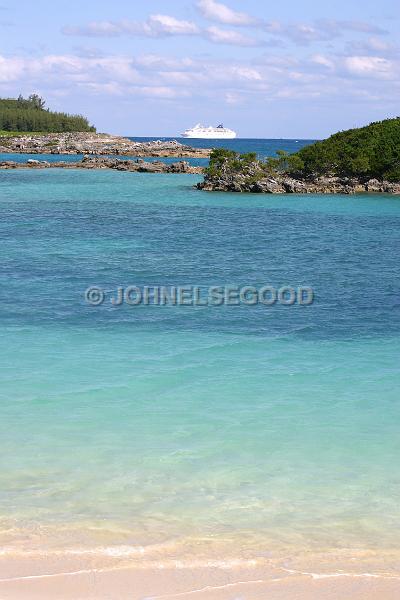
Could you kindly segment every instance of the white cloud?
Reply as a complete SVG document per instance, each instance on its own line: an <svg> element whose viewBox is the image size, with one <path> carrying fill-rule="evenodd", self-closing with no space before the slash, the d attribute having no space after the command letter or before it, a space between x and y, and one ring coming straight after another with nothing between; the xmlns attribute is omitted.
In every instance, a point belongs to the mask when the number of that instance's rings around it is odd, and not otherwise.
<svg viewBox="0 0 400 600"><path fill-rule="evenodd" d="M183 95L188 95L188 91L183 93L181 91L169 86L138 86L131 89L131 92L147 97L162 99L171 99L179 97Z"/></svg>
<svg viewBox="0 0 400 600"><path fill-rule="evenodd" d="M282 34L290 39L295 43L299 45L307 45L313 42L329 41L340 35L340 33L337 28L331 27L327 28L322 24L295 23L287 26L283 29Z"/></svg>
<svg viewBox="0 0 400 600"><path fill-rule="evenodd" d="M146 98L173 103L192 97L205 102L235 104L251 107L253 102L273 102L274 98L281 98L288 102L296 98L323 98L352 97L364 102L376 102L376 96L388 99L396 97L396 90L400 83L400 67L398 59L389 60L378 56L356 55L348 56L326 53L320 53L302 58L298 53L294 56L275 56L270 53L257 59L221 59L209 58L171 57L153 54L133 56L121 55L95 56L84 56L76 54L51 54L40 56L0 56L0 92L7 95L13 95L39 89L49 100L57 96L72 96L78 94L98 95L121 98L128 102L134 102L136 98Z"/></svg>
<svg viewBox="0 0 400 600"><path fill-rule="evenodd" d="M24 69L24 60L17 57L13 58L7 58L0 55L0 82L5 83L14 81L19 79L23 75Z"/></svg>
<svg viewBox="0 0 400 600"><path fill-rule="evenodd" d="M375 55L378 53L385 56L392 55L394 56L399 54L399 49L393 44L375 36L372 36L365 40L360 40L352 41L347 44L347 49L349 54L360 55L368 55L370 54Z"/></svg>
<svg viewBox="0 0 400 600"><path fill-rule="evenodd" d="M375 25L361 21L345 21L330 19L323 19L310 23L291 23L285 24L277 21L265 22L263 28L273 35L288 39L298 45L308 45L314 42L328 42L343 35L347 31L352 31L360 33L373 33L376 35L384 35L386 31Z"/></svg>
<svg viewBox="0 0 400 600"><path fill-rule="evenodd" d="M215 26L211 26L206 29L206 34L209 40L216 43L221 43L234 45L241 46L253 46L262 45L262 42L248 36L246 36L241 33L236 31L223 29L219 27Z"/></svg>
<svg viewBox="0 0 400 600"><path fill-rule="evenodd" d="M290 38L294 41L298 43L308 43L312 41L317 41L327 39L326 33L320 31L316 28L311 25L305 24L299 24L288 27L285 33Z"/></svg>
<svg viewBox="0 0 400 600"><path fill-rule="evenodd" d="M225 93L225 102L229 105L238 105L242 104L243 100L243 98L240 94L233 92L229 91Z"/></svg>
<svg viewBox="0 0 400 600"><path fill-rule="evenodd" d="M230 66L229 72L233 74L242 80L255 81L261 81L263 78L259 71L253 68L245 66Z"/></svg>
<svg viewBox="0 0 400 600"><path fill-rule="evenodd" d="M154 54L146 54L132 58L132 62L140 68L148 70L156 70L160 71L179 70L181 71L189 69L195 65L195 61L193 59L186 57L178 57L180 58L162 56Z"/></svg>
<svg viewBox="0 0 400 600"><path fill-rule="evenodd" d="M349 31L379 35L387 33L384 29L374 24L363 21L355 20L320 19L312 23L288 23L275 20L269 21L249 15L248 13L235 11L225 4L212 0L198 0L197 5L204 17L210 20L225 24L237 26L250 26L257 27L275 36L287 38L300 45L306 45L314 41L328 41L338 37L342 36L345 31Z"/></svg>
<svg viewBox="0 0 400 600"><path fill-rule="evenodd" d="M109 37L121 35L123 27L122 23L119 23L107 21L93 21L82 27L76 26L64 26L61 31L66 35L74 36L101 37Z"/></svg>
<svg viewBox="0 0 400 600"><path fill-rule="evenodd" d="M76 26L66 26L61 31L66 35L73 35L93 37L112 37L124 35L152 37L160 37L178 35L195 35L201 32L198 27L194 22L184 20L180 20L170 15L156 14L150 16L145 22L139 22L126 20L118 21L93 21L82 27Z"/></svg>
<svg viewBox="0 0 400 600"><path fill-rule="evenodd" d="M84 84L88 91L93 93L97 95L102 95L119 96L123 95L124 91L121 85L114 82L106 83L100 83L88 82Z"/></svg>
<svg viewBox="0 0 400 600"><path fill-rule="evenodd" d="M229 25L242 26L255 25L258 21L257 19L245 13L235 11L224 4L213 0L198 0L197 5L202 14L206 19Z"/></svg>
<svg viewBox="0 0 400 600"><path fill-rule="evenodd" d="M321 96L322 94L321 90L309 88L310 89L304 88L292 88L284 87L279 90L276 95L277 98L288 99L292 100L317 98Z"/></svg>
<svg viewBox="0 0 400 600"><path fill-rule="evenodd" d="M174 98L200 94L205 96L229 92L238 94L243 90L255 90L263 84L264 75L261 70L243 61L208 60L200 59L196 60L185 58L168 59L162 56L150 55L136 57L122 56L86 57L75 55L45 55L40 58L30 57L11 57L0 56L0 84L14 85L18 88L28 86L34 89L39 86L49 90L57 89L59 93L70 88L70 93L75 93L78 89L105 95L139 94L162 99Z"/></svg>
<svg viewBox="0 0 400 600"><path fill-rule="evenodd" d="M344 66L353 75L377 78L387 78L394 74L394 66L393 62L384 58L375 56L351 56L344 59Z"/></svg>
<svg viewBox="0 0 400 600"><path fill-rule="evenodd" d="M165 80L168 84L182 87L185 86L190 86L194 83L194 79L199 76L194 73L182 71L173 71L167 70L169 71L158 71L158 76L160 80Z"/></svg>
<svg viewBox="0 0 400 600"><path fill-rule="evenodd" d="M390 43L386 42L381 39L375 37L371 37L365 42L365 46L372 50L384 52L388 51L393 49L393 47Z"/></svg>
<svg viewBox="0 0 400 600"><path fill-rule="evenodd" d="M329 69L333 69L335 65L334 61L326 56L321 54L316 54L311 57L311 61L317 65L321 65Z"/></svg>
<svg viewBox="0 0 400 600"><path fill-rule="evenodd" d="M315 82L322 79L323 78L319 75L302 71L292 71L288 73L288 78L294 81L304 83L310 83Z"/></svg>
<svg viewBox="0 0 400 600"><path fill-rule="evenodd" d="M162 34L177 35L189 35L196 34L200 31L196 24L190 21L180 20L172 16L157 14L155 15L151 15L148 20L148 24L153 31L158 31Z"/></svg>
<svg viewBox="0 0 400 600"><path fill-rule="evenodd" d="M321 19L311 23L293 23L284 25L279 22L267 24L266 29L272 33L288 38L298 45L307 45L313 42L330 41L341 36L347 31L352 31L360 33L373 33L377 35L384 35L386 31L372 24L362 21L347 21L331 19Z"/></svg>
<svg viewBox="0 0 400 600"><path fill-rule="evenodd" d="M334 36L341 35L343 31L353 31L363 33L373 33L378 35L387 33L385 30L374 24L368 23L364 21L345 20L327 19L321 19L316 21L316 25L319 29L330 33Z"/></svg>
<svg viewBox="0 0 400 600"><path fill-rule="evenodd" d="M263 29L264 29L270 33L275 34L279 34L285 30L284 26L279 21L275 20L276 21L270 21L263 23Z"/></svg>
<svg viewBox="0 0 400 600"><path fill-rule="evenodd" d="M191 21L179 20L174 17L167 15L158 14L150 16L145 22L125 21L113 22L109 21L91 22L82 27L71 26L65 27L62 30L65 35L73 35L93 37L113 37L126 35L134 37L139 36L158 38L162 37L179 35L200 36L214 43L242 46L259 46L264 45L264 42L243 34L237 31L221 28L217 26L213 26L203 29Z"/></svg>
<svg viewBox="0 0 400 600"><path fill-rule="evenodd" d="M270 40L258 40L240 32L221 28L215 25L203 27L193 21L179 19L173 16L164 14L152 14L143 22L129 20L111 21L94 21L82 26L66 26L61 31L66 35L72 35L92 37L140 36L152 38L159 38L182 35L189 36L200 36L214 43L242 46L262 46L278 44L283 44L283 40L287 40L297 45L304 46L320 42L329 42L344 35L348 31L375 35L372 42L378 50L379 40L376 36L383 35L386 31L373 24L362 21L352 21L329 19L321 19L312 23L268 21L254 17L246 13L233 10L225 4L211 0L198 0L197 5L204 17L215 22L233 26L252 26L270 35Z"/></svg>

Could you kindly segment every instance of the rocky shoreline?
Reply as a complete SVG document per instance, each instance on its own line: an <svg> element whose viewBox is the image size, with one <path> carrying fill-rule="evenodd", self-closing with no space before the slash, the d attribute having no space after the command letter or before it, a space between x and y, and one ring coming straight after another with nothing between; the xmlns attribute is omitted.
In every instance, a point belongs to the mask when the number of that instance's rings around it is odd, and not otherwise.
<svg viewBox="0 0 400 600"><path fill-rule="evenodd" d="M145 142L137 142L121 136L115 136L108 134L101 134L81 132L73 133L55 133L19 135L9 137L0 135L0 153L54 154L118 155L146 157L209 158L211 148L197 148L182 144L176 141L166 141L160 140Z"/></svg>
<svg viewBox="0 0 400 600"><path fill-rule="evenodd" d="M351 194L367 192L374 193L400 194L400 183L374 179L359 179L342 177L320 177L305 179L298 179L285 175L276 175L255 180L239 173L227 173L219 176L206 175L203 181L198 183L196 187L201 190L226 192L283 194L287 193L304 194Z"/></svg>
<svg viewBox="0 0 400 600"><path fill-rule="evenodd" d="M22 163L14 161L0 161L0 170L13 169L41 169L52 168L75 169L112 169L120 171L154 173L170 173L193 174L198 174L203 172L203 168L190 165L187 161L180 161L172 163L167 163L160 161L149 162L139 158L134 160L103 157L85 156L81 161L60 161L50 162L42 160L30 159L26 162Z"/></svg>

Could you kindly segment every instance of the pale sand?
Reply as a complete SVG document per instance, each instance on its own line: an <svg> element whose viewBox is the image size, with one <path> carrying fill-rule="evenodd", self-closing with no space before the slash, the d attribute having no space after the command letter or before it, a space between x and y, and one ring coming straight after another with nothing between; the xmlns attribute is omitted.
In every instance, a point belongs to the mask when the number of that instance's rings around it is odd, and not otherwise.
<svg viewBox="0 0 400 600"><path fill-rule="evenodd" d="M7 600L173 600L367 600L400 600L400 577L393 573L371 574L367 573L349 574L323 571L324 575L316 575L305 571L301 573L284 567L250 566L218 567L206 566L146 567L115 565L115 561L103 561L102 565L89 559L57 557L44 559L3 557L0 561L0 600Z"/></svg>

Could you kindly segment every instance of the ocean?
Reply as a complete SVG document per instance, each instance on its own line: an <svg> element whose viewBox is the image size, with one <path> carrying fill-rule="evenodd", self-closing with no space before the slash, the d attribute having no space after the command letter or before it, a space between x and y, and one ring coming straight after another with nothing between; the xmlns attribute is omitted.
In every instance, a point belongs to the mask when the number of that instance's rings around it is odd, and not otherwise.
<svg viewBox="0 0 400 600"><path fill-rule="evenodd" d="M1 468L0 473L0 540L5 551L88 552L162 560L266 560L278 558L285 563L304 554L381 556L397 551L400 512L399 437L400 407L400 198L383 195L262 195L200 192L193 187L201 176L51 169L0 171L1 306L0 391ZM310 286L315 298L311 305L163 306L113 306L108 298L120 287L137 286ZM276 140L234 140L229 146L266 155L276 150ZM106 291L106 300L98 307L85 302L85 289L95 285ZM303 142L281 140L278 146L290 150Z"/></svg>

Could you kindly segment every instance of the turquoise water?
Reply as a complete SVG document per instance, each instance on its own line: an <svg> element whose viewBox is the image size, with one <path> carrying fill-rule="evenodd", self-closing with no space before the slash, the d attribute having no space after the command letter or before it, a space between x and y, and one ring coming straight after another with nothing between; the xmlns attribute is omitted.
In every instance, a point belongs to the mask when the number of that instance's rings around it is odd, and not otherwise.
<svg viewBox="0 0 400 600"><path fill-rule="evenodd" d="M0 473L0 536L7 546L18 542L22 532L33 540L50 532L53 546L112 544L176 544L191 540L206 554L210 543L232 544L237 554L260 555L282 548L396 548L400 506L400 477L397 467L400 450L400 295L398 251L400 242L400 198L380 195L338 196L270 196L205 193L192 188L198 176L137 174L101 171L16 171L0 171L1 304L0 389L1 468ZM245 306L199 307L86 305L83 291L92 284L109 290L134 285L309 285L316 291L312 306Z"/></svg>

